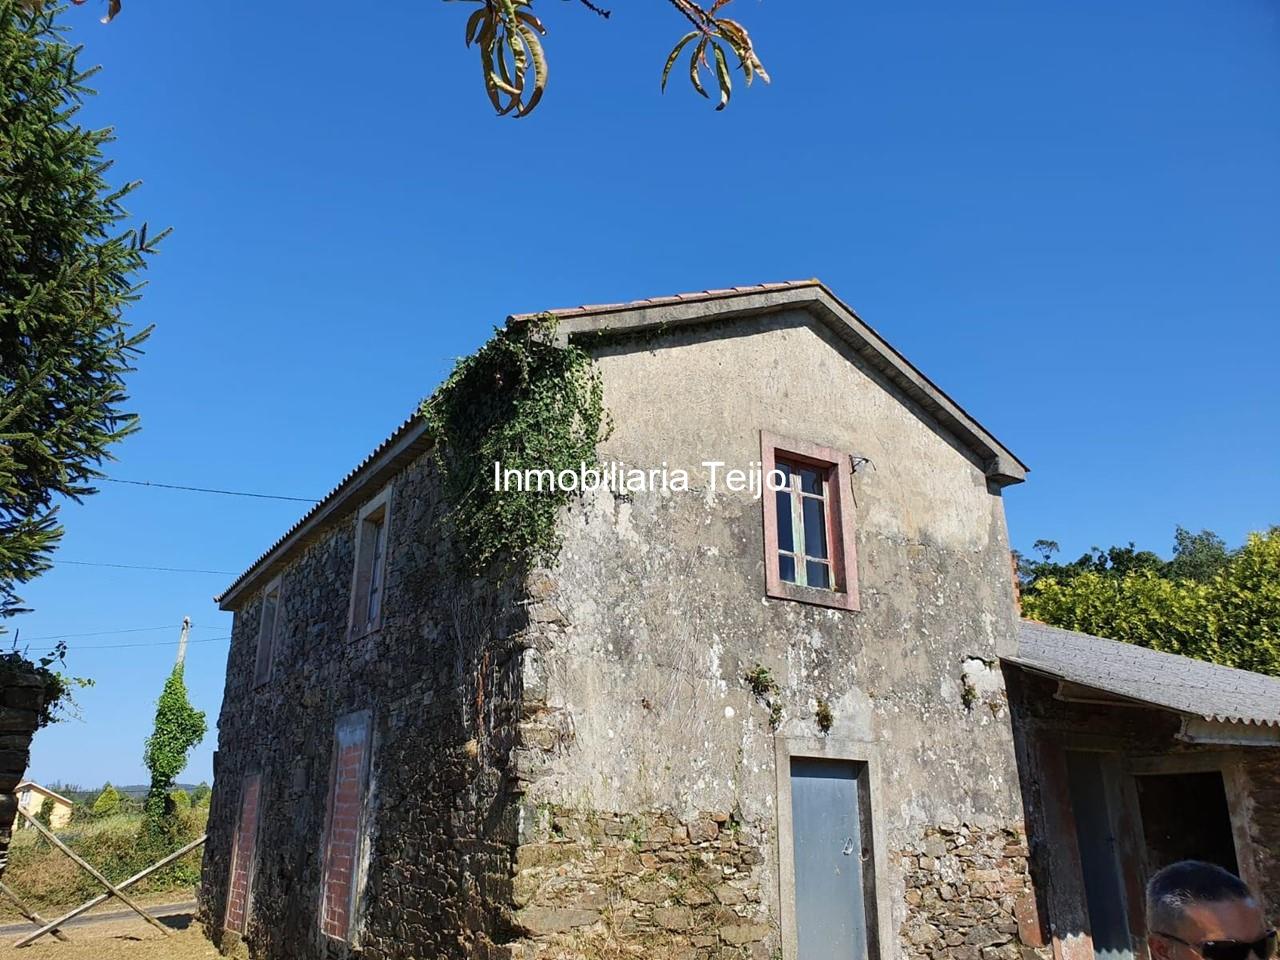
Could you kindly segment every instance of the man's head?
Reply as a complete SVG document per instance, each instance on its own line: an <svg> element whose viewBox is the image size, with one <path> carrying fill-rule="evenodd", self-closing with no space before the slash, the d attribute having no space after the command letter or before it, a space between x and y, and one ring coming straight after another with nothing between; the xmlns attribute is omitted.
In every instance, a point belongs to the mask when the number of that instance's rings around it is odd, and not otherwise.
<svg viewBox="0 0 1280 960"><path fill-rule="evenodd" d="M1163 868L1152 877L1147 888L1147 924L1150 953L1154 960L1266 960L1275 952L1275 935L1266 925L1261 909L1249 887L1235 875L1217 866L1188 859Z"/></svg>

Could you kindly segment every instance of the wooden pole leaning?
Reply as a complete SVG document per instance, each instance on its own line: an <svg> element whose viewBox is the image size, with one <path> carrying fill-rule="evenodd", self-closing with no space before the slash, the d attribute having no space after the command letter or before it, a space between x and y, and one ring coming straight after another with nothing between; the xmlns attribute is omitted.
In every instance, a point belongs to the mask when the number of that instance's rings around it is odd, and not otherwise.
<svg viewBox="0 0 1280 960"><path fill-rule="evenodd" d="M111 898L112 893L104 893L96 896L73 910L51 922L41 929L24 937L14 944L15 948L27 945L46 933L50 932L59 925L64 924L95 906ZM123 890L154 872L195 849L204 843L207 835L195 840L118 885L117 889Z"/></svg>
<svg viewBox="0 0 1280 960"><path fill-rule="evenodd" d="M24 809L19 808L19 813L41 833L44 838L54 845L109 891L109 895L114 895L141 917L168 937L172 936L172 932L158 920L147 912L130 897L122 892L121 888L113 885L95 868L68 847L32 815Z"/></svg>
<svg viewBox="0 0 1280 960"><path fill-rule="evenodd" d="M12 902L24 917L38 927L44 927L48 922L26 903L6 884L0 881L0 892ZM71 939L55 926L48 929L57 939L69 943Z"/></svg>

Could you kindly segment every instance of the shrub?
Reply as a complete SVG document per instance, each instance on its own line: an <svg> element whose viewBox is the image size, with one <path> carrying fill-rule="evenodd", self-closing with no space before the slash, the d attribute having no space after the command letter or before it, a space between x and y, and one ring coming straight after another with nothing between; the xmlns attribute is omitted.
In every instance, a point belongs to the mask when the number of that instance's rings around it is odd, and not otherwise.
<svg viewBox="0 0 1280 960"><path fill-rule="evenodd" d="M112 816L121 812L121 794L108 782L95 800L91 808L93 818L102 818Z"/></svg>

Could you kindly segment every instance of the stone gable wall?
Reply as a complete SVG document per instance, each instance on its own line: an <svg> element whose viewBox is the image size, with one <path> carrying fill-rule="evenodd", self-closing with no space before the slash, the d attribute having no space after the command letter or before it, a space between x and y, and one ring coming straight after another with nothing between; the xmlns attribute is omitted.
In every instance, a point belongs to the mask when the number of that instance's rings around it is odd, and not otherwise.
<svg viewBox="0 0 1280 960"><path fill-rule="evenodd" d="M1020 825L1000 827L957 824L928 828L921 839L897 853L906 887L907 918L901 929L903 960L1047 960L1052 951L1043 947L1029 875L1026 835Z"/></svg>

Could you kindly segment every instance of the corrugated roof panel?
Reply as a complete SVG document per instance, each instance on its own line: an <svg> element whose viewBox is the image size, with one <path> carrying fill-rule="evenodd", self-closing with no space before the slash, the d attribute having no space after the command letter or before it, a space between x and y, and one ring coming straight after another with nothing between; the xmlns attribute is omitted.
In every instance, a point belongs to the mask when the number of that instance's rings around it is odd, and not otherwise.
<svg viewBox="0 0 1280 960"><path fill-rule="evenodd" d="M1210 720L1280 727L1280 679L1035 622L1023 620L1019 626L1017 655L1007 659L1016 664L1069 682L1169 710Z"/></svg>

